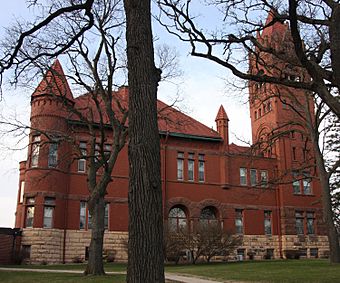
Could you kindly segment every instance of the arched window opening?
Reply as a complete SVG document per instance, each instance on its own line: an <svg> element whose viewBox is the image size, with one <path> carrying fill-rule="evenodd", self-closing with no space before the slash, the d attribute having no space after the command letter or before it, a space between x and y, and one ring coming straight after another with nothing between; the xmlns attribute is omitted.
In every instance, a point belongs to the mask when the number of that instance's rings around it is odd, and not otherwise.
<svg viewBox="0 0 340 283"><path fill-rule="evenodd" d="M200 224L206 226L217 226L218 224L218 222L216 208L209 206L210 207L206 207L201 210L200 219Z"/></svg>
<svg viewBox="0 0 340 283"><path fill-rule="evenodd" d="M185 212L183 207L178 206L174 206L176 207L171 208L168 215L168 227L171 232L178 232L182 230L187 228L187 216Z"/></svg>

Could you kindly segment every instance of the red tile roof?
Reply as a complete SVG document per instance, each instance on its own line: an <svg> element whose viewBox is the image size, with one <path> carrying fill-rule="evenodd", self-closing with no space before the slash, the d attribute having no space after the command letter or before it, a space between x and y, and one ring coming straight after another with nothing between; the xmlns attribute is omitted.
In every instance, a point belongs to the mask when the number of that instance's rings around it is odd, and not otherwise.
<svg viewBox="0 0 340 283"><path fill-rule="evenodd" d="M229 119L227 115L223 106L222 104L219 109L218 113L215 119L215 121L220 120L228 120L229 122Z"/></svg>
<svg viewBox="0 0 340 283"><path fill-rule="evenodd" d="M32 97L43 95L55 95L64 97L73 102L74 102L74 108L87 119L96 123L100 123L100 114L90 93L74 98L71 91L59 60L56 60L46 74L32 95ZM171 106L168 105L163 102L158 100L157 102L158 112L158 118L159 130L166 133L167 132L182 135L211 138L221 140L220 136L217 132ZM112 108L114 109L116 117L121 118L123 114L118 105L119 103L125 112L128 107L128 87L121 87L119 90L114 92L113 98L117 98L112 103ZM79 115L71 112L68 118L74 121L81 121ZM109 123L109 119L107 115L103 113L102 121L107 124ZM99 104L103 106L104 110L104 102L100 100ZM224 109L219 109L225 113L221 114L226 116ZM105 113L105 111L100 112Z"/></svg>
<svg viewBox="0 0 340 283"><path fill-rule="evenodd" d="M160 132L176 134L190 136L210 138L221 140L219 133L187 115L159 100L157 101L158 115L158 123ZM88 115L93 115L93 119L96 123L100 121L100 117L98 111L95 110L96 108L95 104L91 98L91 94L86 94L74 99L76 109L89 119L92 118ZM124 109L126 110L128 106L128 87L124 87L114 92L114 96ZM117 118L122 118L122 113L119 109L116 102L113 102L112 108L114 109ZM74 113L70 118L73 120L80 120ZM109 122L108 116L104 115L103 120L105 123ZM93 111L89 111L89 109L93 109Z"/></svg>
<svg viewBox="0 0 340 283"><path fill-rule="evenodd" d="M32 95L32 97L42 95L55 95L64 97L70 100L73 100L73 96L61 65L57 58L45 75L43 79L38 86Z"/></svg>

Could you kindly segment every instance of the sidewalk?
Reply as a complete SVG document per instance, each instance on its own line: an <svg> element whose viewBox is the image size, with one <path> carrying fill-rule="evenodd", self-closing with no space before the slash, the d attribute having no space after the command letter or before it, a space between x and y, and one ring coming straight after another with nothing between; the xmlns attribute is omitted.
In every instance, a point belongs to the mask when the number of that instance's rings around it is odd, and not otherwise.
<svg viewBox="0 0 340 283"><path fill-rule="evenodd" d="M177 274L169 273L165 273L165 276L166 280L174 281L180 283L222 283L222 282L204 279L199 278L197 277L193 277L185 276ZM0 267L0 270L7 271L38 272L42 273L46 272L57 273L72 273L81 274L84 272L81 270L68 270L46 269L42 269L20 268L10 268ZM124 272L106 272L106 274L127 274ZM232 283L232 281L227 281L228 283Z"/></svg>
<svg viewBox="0 0 340 283"><path fill-rule="evenodd" d="M169 273L165 273L165 276L166 280L171 280L180 283L222 283L224 282L204 279L196 277L183 276L183 275Z"/></svg>

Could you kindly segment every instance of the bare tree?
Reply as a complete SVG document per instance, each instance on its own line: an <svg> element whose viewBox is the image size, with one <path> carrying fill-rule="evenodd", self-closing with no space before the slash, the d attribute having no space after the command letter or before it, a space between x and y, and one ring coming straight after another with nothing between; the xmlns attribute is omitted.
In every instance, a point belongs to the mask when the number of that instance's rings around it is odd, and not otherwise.
<svg viewBox="0 0 340 283"><path fill-rule="evenodd" d="M151 22L150 1L124 1L127 21L127 47L130 91L129 108L129 151L130 173L129 198L130 216L129 264L128 273L128 282L164 282L162 226L162 206L160 174L159 137L157 125L157 110L156 106L157 86L162 73L154 66ZM22 72L35 65L37 61L55 57L69 49L75 43L82 40L81 36L94 25L94 15L95 3L101 5L101 1L66 1L57 1L59 7L54 0L48 11L48 15L40 19L29 29L18 29L20 36L4 48L0 62L0 74L11 68L13 69L17 78ZM58 41L39 43L39 39L50 24L56 21L63 21L67 15L79 20L70 30L65 28ZM26 46L32 46L36 52L25 58ZM103 41L100 47L106 52L107 41ZM107 176L101 181L103 185L111 180ZM107 89L99 86L97 91L103 91L107 94ZM95 167L88 171L90 176L95 173ZM95 149L92 145L90 155L95 155ZM92 197L91 204L94 208L97 204ZM100 200L103 191L97 191ZM103 5L109 3L118 1L106 1ZM98 207L103 208L101 200ZM98 218L103 210L99 209ZM36 6L38 1L31 2ZM96 188L99 184L92 183ZM109 160L114 161L111 155ZM102 231L97 231L99 236ZM91 158L95 163L95 157ZM89 267L88 272L92 272ZM92 95L96 95L95 91Z"/></svg>
<svg viewBox="0 0 340 283"><path fill-rule="evenodd" d="M337 27L340 15L340 4L336 1L329 0L311 1L306 0L302 1L293 0L281 1L253 0L241 1L211 0L204 2L208 5L215 5L222 14L221 30L208 32L198 24L199 18L194 15L191 8L194 4L189 0L178 1L166 0L159 0L159 6L166 17L158 16L159 21L170 33L191 45L191 55L211 60L231 70L233 74L242 79L283 85L316 93L339 118L340 114L340 103L336 98L333 89L339 90L340 85L339 76L339 59L340 53L339 43L340 33ZM312 79L308 81L293 81L278 75L278 70L274 68L275 72L257 73L248 73L246 63L250 54L259 59L258 51L268 56L272 56L295 66L304 68ZM292 39L292 46L294 50L294 55L284 53L274 46L269 47L259 40L256 34L274 25L289 20ZM267 16L270 10L272 14L271 19L264 23L259 20L259 16L265 12ZM227 25L235 28L224 31L222 25ZM265 56L261 56L263 61Z"/></svg>
<svg viewBox="0 0 340 283"><path fill-rule="evenodd" d="M208 32L200 27L197 18L192 15L191 1L182 1L162 0L158 2L162 12L158 18L159 22L171 33L191 45L191 55L210 60L231 70L234 75L249 82L249 91L254 85L266 83L273 89L280 85L286 89L286 93L291 93L295 91L304 90L306 95L312 96L316 94L329 109L324 115L328 115L331 110L336 116L340 118L340 104L338 99L340 83L339 78L340 67L339 63L340 49L339 39L340 33L336 27L340 16L340 4L336 1L268 1L264 0L250 1L207 1L208 5L215 5L223 15L222 24L229 24L233 29ZM324 219L327 224L331 255L331 262L340 262L340 254L338 237L334 226L330 192L329 179L339 166L338 158L328 173L325 167L325 161L319 146L319 122L311 114L313 109L307 99L303 99L304 107L298 107L303 119L314 148L323 194ZM284 42L274 39L270 44L266 32L279 24L283 27L281 31L288 40ZM264 11L269 15L265 23L258 20L259 14ZM294 78L286 74L287 67L295 74ZM298 101L298 96L290 95L293 101ZM290 24L290 28L284 27L286 19ZM260 99L250 94L250 99Z"/></svg>

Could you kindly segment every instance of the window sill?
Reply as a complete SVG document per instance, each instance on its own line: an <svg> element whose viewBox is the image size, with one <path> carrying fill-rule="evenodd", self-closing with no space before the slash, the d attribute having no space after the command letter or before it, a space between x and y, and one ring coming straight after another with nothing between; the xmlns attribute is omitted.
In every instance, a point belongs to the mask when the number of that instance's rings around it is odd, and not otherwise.
<svg viewBox="0 0 340 283"><path fill-rule="evenodd" d="M309 194L297 193L293 193L294 196L309 197L315 197L315 194Z"/></svg>

